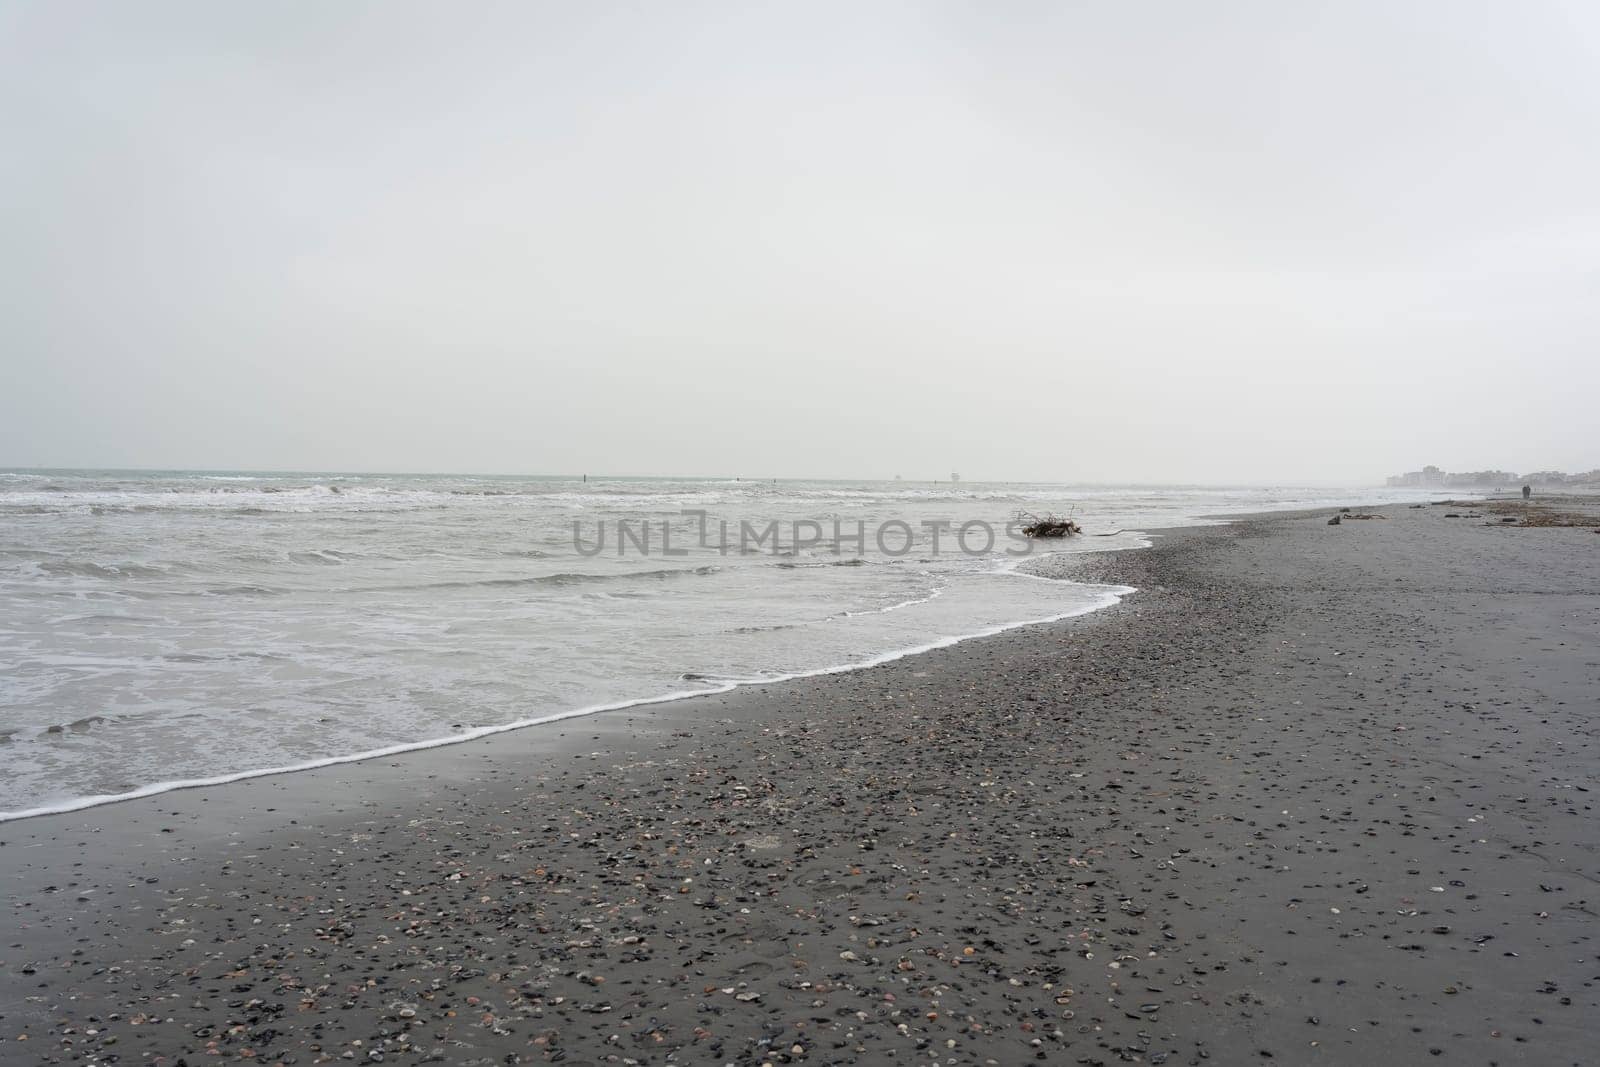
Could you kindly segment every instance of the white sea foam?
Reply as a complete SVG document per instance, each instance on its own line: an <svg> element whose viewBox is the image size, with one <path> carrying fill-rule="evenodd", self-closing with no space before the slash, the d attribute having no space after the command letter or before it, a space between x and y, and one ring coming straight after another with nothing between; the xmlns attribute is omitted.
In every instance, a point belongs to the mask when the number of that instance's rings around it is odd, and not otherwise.
<svg viewBox="0 0 1600 1067"><path fill-rule="evenodd" d="M990 626L971 633L945 636L914 646L884 652L859 661L763 677L727 680L708 688L679 691L575 709L538 717L470 729L451 736L398 744L346 755L326 757L282 766L252 769L225 775L157 782L131 791L78 798L18 811L0 812L0 823L44 815L64 813L186 789L218 786L251 779L360 762L463 743L506 732L586 716L730 692L742 686L756 686L867 669L975 639L994 636L1015 629L1067 620L1114 604L1137 589L1127 586L1104 586L1101 602L1059 614Z"/></svg>

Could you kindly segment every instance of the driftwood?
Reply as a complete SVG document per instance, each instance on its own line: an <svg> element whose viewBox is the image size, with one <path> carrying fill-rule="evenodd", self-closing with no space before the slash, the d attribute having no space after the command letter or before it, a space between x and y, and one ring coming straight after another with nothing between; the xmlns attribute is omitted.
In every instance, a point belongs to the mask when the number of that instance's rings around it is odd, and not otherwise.
<svg viewBox="0 0 1600 1067"><path fill-rule="evenodd" d="M1081 534L1083 532L1076 522L1069 518L1059 517L1053 514L1040 516L1025 512L1019 512L1016 518L1024 534L1031 538L1059 538Z"/></svg>

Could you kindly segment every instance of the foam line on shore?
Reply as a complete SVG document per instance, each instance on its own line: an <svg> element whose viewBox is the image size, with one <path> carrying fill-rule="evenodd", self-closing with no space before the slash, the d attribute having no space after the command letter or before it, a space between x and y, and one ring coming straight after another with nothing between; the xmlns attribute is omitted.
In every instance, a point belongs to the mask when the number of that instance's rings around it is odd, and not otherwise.
<svg viewBox="0 0 1600 1067"><path fill-rule="evenodd" d="M881 653L859 661L757 678L729 680L708 688L675 691L658 695L583 707L543 716L475 728L447 737L404 743L342 756L327 757L296 764L244 771L220 776L155 783L128 792L76 798L55 804L12 812L0 812L0 823L77 811L189 789L219 786L246 780L355 763L463 743L514 730L597 714L729 692L742 686L755 686L862 670L976 639L992 636L1018 628L1062 621L1109 607L1137 590L1133 586L1105 585L1094 603L1059 614L989 626L974 632L942 637L926 643ZM1009 569L1003 573L1040 580L1064 581Z"/></svg>

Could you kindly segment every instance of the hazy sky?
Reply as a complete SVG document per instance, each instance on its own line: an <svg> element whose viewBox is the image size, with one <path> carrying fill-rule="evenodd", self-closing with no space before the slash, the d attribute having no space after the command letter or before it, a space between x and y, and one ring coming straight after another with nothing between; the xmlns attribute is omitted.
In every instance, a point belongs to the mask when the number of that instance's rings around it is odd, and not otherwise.
<svg viewBox="0 0 1600 1067"><path fill-rule="evenodd" d="M1482 2L1036 3L102 3L0 2L0 465L929 477L1174 481L1369 480L1431 461L1452 469L1600 466L1600 4Z"/></svg>

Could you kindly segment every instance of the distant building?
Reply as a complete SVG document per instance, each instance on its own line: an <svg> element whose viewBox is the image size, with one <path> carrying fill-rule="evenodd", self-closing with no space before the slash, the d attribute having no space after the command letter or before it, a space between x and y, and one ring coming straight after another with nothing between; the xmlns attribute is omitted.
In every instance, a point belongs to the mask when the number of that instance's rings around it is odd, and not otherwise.
<svg viewBox="0 0 1600 1067"><path fill-rule="evenodd" d="M1445 475L1444 484L1451 487L1505 487L1519 482L1518 476L1513 472L1497 470L1486 470L1474 472L1450 473Z"/></svg>
<svg viewBox="0 0 1600 1067"><path fill-rule="evenodd" d="M1572 484L1582 480L1587 476L1570 476L1561 471L1546 470L1529 473L1524 477L1527 483L1537 485L1561 485Z"/></svg>
<svg viewBox="0 0 1600 1067"><path fill-rule="evenodd" d="M1525 484L1545 486L1600 486L1600 468L1577 474L1568 474L1562 471L1546 470L1519 475L1512 471L1491 469L1471 472L1446 472L1435 466L1430 465L1420 470L1389 476L1385 483L1391 487L1416 488L1509 488Z"/></svg>
<svg viewBox="0 0 1600 1067"><path fill-rule="evenodd" d="M1428 465L1421 470L1389 477L1387 481L1388 486L1397 487L1429 488L1442 487L1445 483L1446 473L1436 466Z"/></svg>

